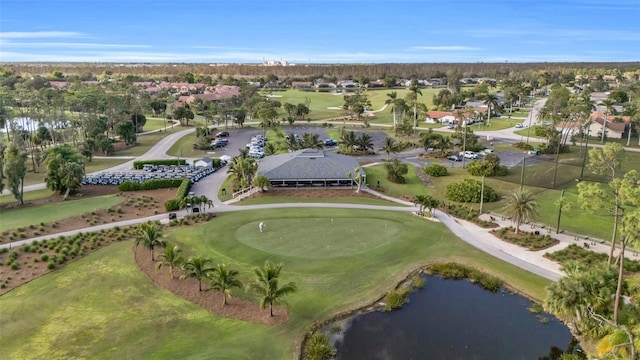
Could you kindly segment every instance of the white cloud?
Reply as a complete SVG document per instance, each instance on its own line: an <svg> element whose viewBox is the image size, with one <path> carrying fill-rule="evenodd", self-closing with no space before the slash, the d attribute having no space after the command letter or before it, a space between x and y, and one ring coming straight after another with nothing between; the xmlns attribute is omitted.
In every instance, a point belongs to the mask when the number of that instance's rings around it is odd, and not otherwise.
<svg viewBox="0 0 640 360"><path fill-rule="evenodd" d="M453 45L451 46L416 46L412 47L412 49L419 50L440 51L473 51L482 50L481 48L465 46L457 46Z"/></svg>
<svg viewBox="0 0 640 360"><path fill-rule="evenodd" d="M56 42L17 42L1 41L0 39L0 46L5 47L33 48L54 47L59 49L62 48L149 48L152 46L146 45L117 44L86 43L78 43Z"/></svg>
<svg viewBox="0 0 640 360"><path fill-rule="evenodd" d="M81 33L77 32L50 31L37 31L35 32L0 32L0 38L7 39L17 39L40 38L76 38L85 36Z"/></svg>

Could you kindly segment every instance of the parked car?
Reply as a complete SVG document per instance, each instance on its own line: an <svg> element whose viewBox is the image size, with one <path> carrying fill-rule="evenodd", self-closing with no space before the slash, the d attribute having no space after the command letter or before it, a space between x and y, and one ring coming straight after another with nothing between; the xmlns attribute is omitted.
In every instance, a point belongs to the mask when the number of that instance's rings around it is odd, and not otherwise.
<svg viewBox="0 0 640 360"><path fill-rule="evenodd" d="M447 129L454 129L455 127L455 125L453 124L449 124L445 127L447 127Z"/></svg>
<svg viewBox="0 0 640 360"><path fill-rule="evenodd" d="M329 138L324 140L324 145L327 146L335 146L337 145L337 141L333 139Z"/></svg>
<svg viewBox="0 0 640 360"><path fill-rule="evenodd" d="M218 139L212 143L212 146L219 147L226 147L228 143L227 141L219 141L222 139Z"/></svg>
<svg viewBox="0 0 640 360"><path fill-rule="evenodd" d="M471 151L464 151L466 152L461 152L460 151L459 156L463 156L468 159L478 159L479 157L480 156L476 153Z"/></svg>
<svg viewBox="0 0 640 360"><path fill-rule="evenodd" d="M551 126L552 124L552 122L548 121L543 121L542 124L544 126Z"/></svg>
<svg viewBox="0 0 640 360"><path fill-rule="evenodd" d="M168 215L168 217L170 220L177 219L177 214L174 212L170 212Z"/></svg>
<svg viewBox="0 0 640 360"><path fill-rule="evenodd" d="M458 155L450 155L452 156L448 156L447 159L453 161L462 161L462 157Z"/></svg>
<svg viewBox="0 0 640 360"><path fill-rule="evenodd" d="M218 132L216 135L216 137L228 137L230 136L229 132L225 131L221 132Z"/></svg>
<svg viewBox="0 0 640 360"><path fill-rule="evenodd" d="M519 123L515 125L515 128L521 129L519 128L524 128L524 125L521 123Z"/></svg>

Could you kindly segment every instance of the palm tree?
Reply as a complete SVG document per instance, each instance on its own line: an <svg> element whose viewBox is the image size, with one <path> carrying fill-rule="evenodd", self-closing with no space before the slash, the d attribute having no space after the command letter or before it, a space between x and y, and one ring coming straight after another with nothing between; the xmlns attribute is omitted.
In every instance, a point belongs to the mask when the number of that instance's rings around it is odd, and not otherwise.
<svg viewBox="0 0 640 360"><path fill-rule="evenodd" d="M343 132L340 139L341 144L346 151L349 152L353 151L353 147L356 143L357 138L354 132L355 131L350 131L346 132Z"/></svg>
<svg viewBox="0 0 640 360"><path fill-rule="evenodd" d="M373 139L368 133L364 132L360 134L360 135L356 140L355 145L356 145L362 148L365 152L369 150L369 149L373 149Z"/></svg>
<svg viewBox="0 0 640 360"><path fill-rule="evenodd" d="M498 99L496 95L491 93L487 94L483 97L483 102L488 108L488 117L487 126L489 126L491 117L492 110L495 110L499 105Z"/></svg>
<svg viewBox="0 0 640 360"><path fill-rule="evenodd" d="M600 104L605 106L607 110L605 116L603 120L602 132L601 143L604 143L605 138L607 130L607 121L608 116L615 114L615 110L614 107L615 103L614 100L608 99L604 99Z"/></svg>
<svg viewBox="0 0 640 360"><path fill-rule="evenodd" d="M351 178L357 185L357 189L356 192L360 192L363 179L363 173L360 168L356 168L353 174L350 172L346 173L347 177Z"/></svg>
<svg viewBox="0 0 640 360"><path fill-rule="evenodd" d="M321 149L323 146L319 139L319 134L313 133L304 133L302 137L302 145L301 143L302 148L317 149Z"/></svg>
<svg viewBox="0 0 640 360"><path fill-rule="evenodd" d="M205 206L209 208L213 208L214 206L213 201L206 196L204 195L203 195L199 197L199 204L204 205L204 206L202 206L203 210ZM202 211L205 212L204 210Z"/></svg>
<svg viewBox="0 0 640 360"><path fill-rule="evenodd" d="M236 179L240 184L241 187L244 188L248 187L251 183L252 179L255 174L257 170L258 165L254 158L243 158L239 156L234 157L232 162L229 166L228 173L234 175Z"/></svg>
<svg viewBox="0 0 640 360"><path fill-rule="evenodd" d="M534 219L537 215L538 202L533 198L532 194L526 191L519 191L511 194L505 207L506 215L512 218L516 225L516 234L518 233L520 224Z"/></svg>
<svg viewBox="0 0 640 360"><path fill-rule="evenodd" d="M214 267L210 277L210 282L211 288L206 291L208 291L212 289L217 290L222 292L223 296L223 306L227 304L227 299L231 297L231 288L242 288L242 282L237 279L238 271L231 269L228 265L224 264L219 264L215 267Z"/></svg>
<svg viewBox="0 0 640 360"><path fill-rule="evenodd" d="M270 183L270 181L266 176L262 175L259 175L254 178L252 185L259 188L261 192L265 191L265 188L269 187Z"/></svg>
<svg viewBox="0 0 640 360"><path fill-rule="evenodd" d="M410 97L413 103L413 111L414 129L414 133L417 126L417 121L418 117L417 113L418 93L421 97L422 96L422 92L421 91L418 83L417 82L413 83L412 81L412 85L409 87Z"/></svg>
<svg viewBox="0 0 640 360"><path fill-rule="evenodd" d="M481 194L480 199L479 214L482 214L483 206L485 182L485 177L493 175L496 169L497 162L492 161L488 161L484 159L479 162L478 166L479 172L482 177L481 186Z"/></svg>
<svg viewBox="0 0 640 360"><path fill-rule="evenodd" d="M625 112L624 110L624 115L629 116L630 119L629 124L627 140L626 146L630 146L631 134L632 125L636 123L636 128L637 126L638 117L640 114L640 110L636 104L632 103L626 107Z"/></svg>
<svg viewBox="0 0 640 360"><path fill-rule="evenodd" d="M137 227L138 236L135 241L135 246L142 244L146 248L150 250L151 254L151 260L155 262L153 250L155 246L164 246L164 242L160 239L161 237L161 229L157 224L153 223L143 223Z"/></svg>
<svg viewBox="0 0 640 360"><path fill-rule="evenodd" d="M387 97L388 97L385 101L386 106L387 105L391 105L391 111L393 114L393 126L395 130L397 127L396 109L397 93L398 92L394 91L390 93L387 93Z"/></svg>
<svg viewBox="0 0 640 360"><path fill-rule="evenodd" d="M387 160L391 159L390 158L390 154L399 152L399 146L397 142L391 137L386 137L380 149L380 150L384 151L387 155Z"/></svg>
<svg viewBox="0 0 640 360"><path fill-rule="evenodd" d="M252 268L255 275L255 281L250 285L250 289L254 291L259 296L261 301L260 306L261 309L265 309L268 304L270 311L270 316L273 317L273 304L286 304L282 298L286 295L295 292L297 288L294 282L289 282L279 287L279 278L283 265L282 263L275 265L267 260L264 264L262 268L258 267Z"/></svg>
<svg viewBox="0 0 640 360"><path fill-rule="evenodd" d="M207 266L212 260L208 258L196 257L192 257L187 260L183 265L183 269L184 273L179 279L184 279L190 277L198 279L199 285L199 291L202 291L202 279L206 277L210 273L215 269Z"/></svg>
<svg viewBox="0 0 640 360"><path fill-rule="evenodd" d="M419 206L419 209L418 214L423 216L423 212L424 208L428 206L429 202L428 195L424 195L420 194L418 195L414 195L413 201L414 205Z"/></svg>
<svg viewBox="0 0 640 360"><path fill-rule="evenodd" d="M163 253L159 254L158 257L163 260L157 262L156 264L157 270L166 265L169 269L170 278L173 279L174 277L173 271L175 267L180 267L184 260L182 256L181 257L182 250L176 245L171 246L170 244L166 244Z"/></svg>

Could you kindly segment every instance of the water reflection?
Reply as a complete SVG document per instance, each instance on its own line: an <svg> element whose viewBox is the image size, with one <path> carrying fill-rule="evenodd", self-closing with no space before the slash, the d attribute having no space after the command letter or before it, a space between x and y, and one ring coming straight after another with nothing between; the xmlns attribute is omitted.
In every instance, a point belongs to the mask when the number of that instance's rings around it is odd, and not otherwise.
<svg viewBox="0 0 640 360"><path fill-rule="evenodd" d="M438 277L428 277L425 288L410 295L410 302L401 309L391 313L375 312L357 316L349 320L342 333L333 337L338 352L337 359L510 359L556 359L562 352L576 345L567 327L550 314L535 315L527 309L533 304L524 297L506 292L489 292L467 281L444 280Z"/></svg>

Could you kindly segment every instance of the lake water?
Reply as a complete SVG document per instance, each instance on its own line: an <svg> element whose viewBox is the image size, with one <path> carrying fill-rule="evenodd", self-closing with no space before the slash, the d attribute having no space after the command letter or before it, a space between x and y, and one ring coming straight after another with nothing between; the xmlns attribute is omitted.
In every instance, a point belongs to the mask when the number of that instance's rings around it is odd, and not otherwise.
<svg viewBox="0 0 640 360"><path fill-rule="evenodd" d="M373 360L380 359L445 359L449 360L462 359L503 359L507 360L526 359L554 359L571 346L576 344L568 328L552 315L544 313L537 315L527 309L533 303L521 296L506 291L490 292L466 280L445 280L439 277L428 277L424 288L409 295L409 302L400 309L392 312L373 312L353 317L347 321L342 333L334 338L338 353L336 359L344 360L361 359ZM544 322L538 317L544 317Z"/></svg>

